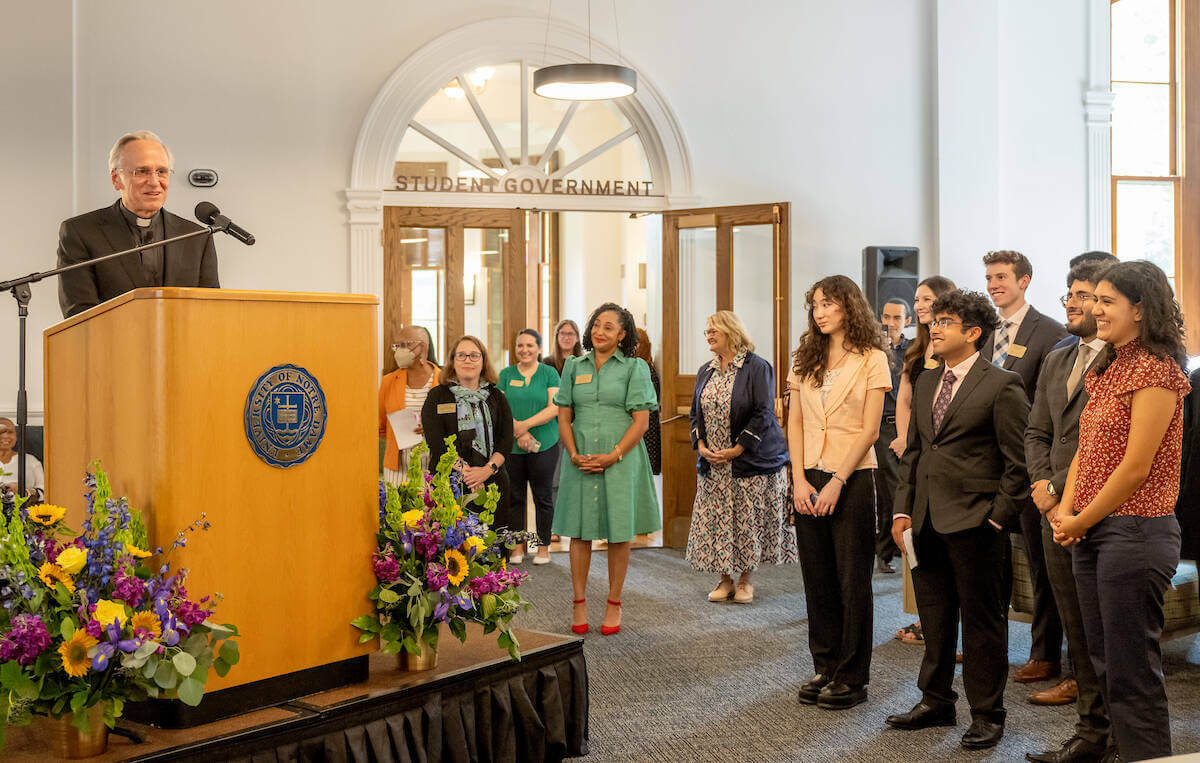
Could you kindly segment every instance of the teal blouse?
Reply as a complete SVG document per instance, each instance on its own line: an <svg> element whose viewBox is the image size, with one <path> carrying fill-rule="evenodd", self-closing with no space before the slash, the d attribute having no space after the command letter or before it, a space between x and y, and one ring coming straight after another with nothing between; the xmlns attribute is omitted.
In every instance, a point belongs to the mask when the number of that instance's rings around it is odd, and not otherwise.
<svg viewBox="0 0 1200 763"><path fill-rule="evenodd" d="M524 420L543 410L549 403L549 389L560 387L560 377L554 367L540 363L528 380L522 376L516 364L504 368L499 375L498 386L505 395L512 410L514 420ZM546 451L559 441L558 418L553 418L548 422L534 427L529 431L540 444L540 451ZM512 453L517 454L527 453L514 443Z"/></svg>

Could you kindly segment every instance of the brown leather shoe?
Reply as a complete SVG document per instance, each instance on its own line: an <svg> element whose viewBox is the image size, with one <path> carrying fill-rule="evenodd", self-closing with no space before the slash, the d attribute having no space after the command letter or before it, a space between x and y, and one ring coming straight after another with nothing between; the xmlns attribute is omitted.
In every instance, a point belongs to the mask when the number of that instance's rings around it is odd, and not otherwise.
<svg viewBox="0 0 1200 763"><path fill-rule="evenodd" d="M1029 683L1048 680L1057 677L1061 671L1061 664L1056 661L1046 661L1030 659L1014 672L1013 680L1020 683Z"/></svg>
<svg viewBox="0 0 1200 763"><path fill-rule="evenodd" d="M1076 700L1079 691L1075 678L1069 678L1048 689L1031 693L1028 697L1029 704L1044 706L1055 706L1071 704Z"/></svg>

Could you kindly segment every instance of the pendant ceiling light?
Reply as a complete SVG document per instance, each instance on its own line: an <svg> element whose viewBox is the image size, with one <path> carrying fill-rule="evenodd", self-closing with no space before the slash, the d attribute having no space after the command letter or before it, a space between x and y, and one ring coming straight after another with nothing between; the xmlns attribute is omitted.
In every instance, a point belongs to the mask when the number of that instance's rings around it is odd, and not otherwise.
<svg viewBox="0 0 1200 763"><path fill-rule="evenodd" d="M534 92L540 96L553 99L581 101L612 99L627 96L637 91L637 73L631 68L616 64L593 63L591 52L591 1L588 1L588 62L563 64L543 67L534 72L533 83ZM620 58L620 42L615 5L613 0L613 15L618 48ZM548 11L547 38L549 34L550 16Z"/></svg>

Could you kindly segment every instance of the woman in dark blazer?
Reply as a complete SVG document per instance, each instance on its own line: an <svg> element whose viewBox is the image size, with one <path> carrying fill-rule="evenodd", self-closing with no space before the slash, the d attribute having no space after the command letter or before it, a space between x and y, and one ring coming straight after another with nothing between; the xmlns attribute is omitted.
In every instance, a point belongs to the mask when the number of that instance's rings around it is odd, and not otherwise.
<svg viewBox="0 0 1200 763"><path fill-rule="evenodd" d="M696 570L721 574L720 581L708 597L710 601L733 600L744 605L753 601L752 571L763 565L797 562L796 537L788 523L787 478L785 467L789 459L787 446L774 411L774 373L770 363L756 354L742 323L731 311L719 311L708 319L706 338L715 358L698 369L690 414L692 446L699 451L697 489L687 547L687 559ZM733 574L740 575L735 586Z"/></svg>
<svg viewBox="0 0 1200 763"><path fill-rule="evenodd" d="M429 391L421 413L422 428L430 450L430 468L434 468L446 450L445 437L456 435L455 445L459 458L456 469L467 491L485 490L488 484L496 484L500 491L500 500L496 508L493 529L509 526L509 483L504 464L513 447L513 421L510 407L505 397L496 385L497 376L482 342L473 336L464 336L453 346L440 384Z"/></svg>

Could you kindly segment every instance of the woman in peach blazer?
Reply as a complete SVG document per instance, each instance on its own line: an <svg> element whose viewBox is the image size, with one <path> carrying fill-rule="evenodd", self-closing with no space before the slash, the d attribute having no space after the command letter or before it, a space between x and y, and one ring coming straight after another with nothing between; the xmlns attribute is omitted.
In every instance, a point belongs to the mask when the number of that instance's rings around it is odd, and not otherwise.
<svg viewBox="0 0 1200 763"><path fill-rule="evenodd" d="M392 348L398 369L382 377L379 393L379 437L386 440L383 464L384 480L394 485L399 485L406 479L410 449L400 449L387 417L399 410L410 409L414 411L419 422L421 408L430 389L439 384L440 372L437 366L427 360L428 348L427 332L419 326L409 326L400 331ZM418 423L415 432L423 434Z"/></svg>

